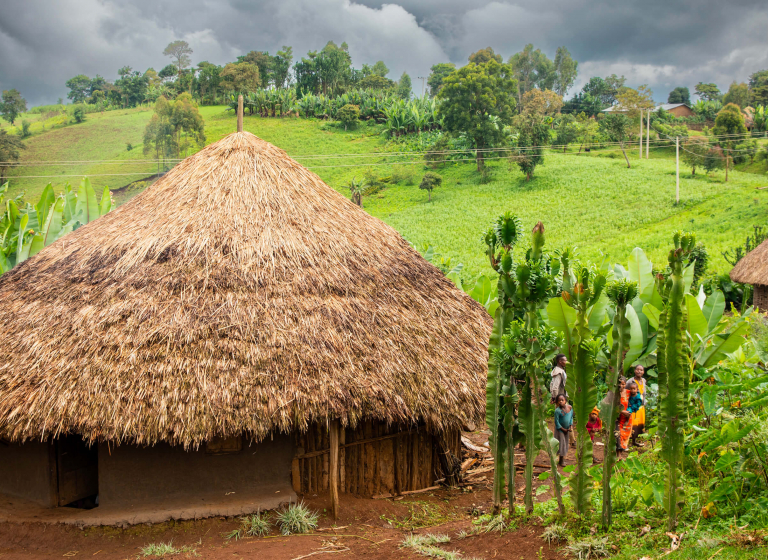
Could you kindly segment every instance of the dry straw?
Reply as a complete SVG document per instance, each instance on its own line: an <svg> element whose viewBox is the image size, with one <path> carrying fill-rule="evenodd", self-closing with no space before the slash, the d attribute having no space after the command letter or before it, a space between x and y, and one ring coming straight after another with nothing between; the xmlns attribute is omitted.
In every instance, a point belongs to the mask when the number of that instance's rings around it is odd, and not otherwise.
<svg viewBox="0 0 768 560"><path fill-rule="evenodd" d="M742 258L730 272L730 278L735 282L757 285L768 285L768 241L764 241Z"/></svg>
<svg viewBox="0 0 768 560"><path fill-rule="evenodd" d="M160 440L192 447L209 438L244 433L257 440L274 431L304 430L312 423L339 417L343 425L354 425L365 417L393 423L425 422L430 430L454 429L482 418L490 319L486 312L411 248L393 229L362 211L280 150L246 131L230 135L181 162L161 180L131 201L50 246L0 278L0 436L16 441L75 432L90 440L152 444Z"/></svg>

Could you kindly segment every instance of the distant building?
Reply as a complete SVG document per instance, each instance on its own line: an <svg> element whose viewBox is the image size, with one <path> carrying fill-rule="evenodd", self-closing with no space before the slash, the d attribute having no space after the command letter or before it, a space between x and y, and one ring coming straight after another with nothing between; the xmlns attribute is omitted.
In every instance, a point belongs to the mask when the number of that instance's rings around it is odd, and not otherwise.
<svg viewBox="0 0 768 560"><path fill-rule="evenodd" d="M664 109L666 111L676 117L687 117L695 115L694 111L685 103L670 103L658 105L654 108L654 112ZM604 113L621 112L625 112L625 110L618 106L613 106L603 110Z"/></svg>

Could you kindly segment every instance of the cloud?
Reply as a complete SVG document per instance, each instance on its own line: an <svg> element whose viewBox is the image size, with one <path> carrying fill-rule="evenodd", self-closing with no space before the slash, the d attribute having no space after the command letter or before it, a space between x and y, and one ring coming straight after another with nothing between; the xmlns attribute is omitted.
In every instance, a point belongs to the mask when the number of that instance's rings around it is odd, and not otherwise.
<svg viewBox="0 0 768 560"><path fill-rule="evenodd" d="M764 0L736 0L728 4L718 0L648 0L638 3L597 0L473 0L402 0L395 2L368 0L135 0L128 2L109 0L7 0L0 15L0 88L18 87L31 103L51 102L66 95L65 80L81 73L115 79L118 68L128 65L140 70L164 67L169 61L161 52L171 40L186 39L194 49L193 62L205 60L222 65L251 50L277 51L284 45L292 45L295 58L323 47L327 41L347 42L356 67L384 59L395 79L405 70L414 78L427 75L430 65L446 60L463 65L471 52L489 45L507 57L531 42L552 57L557 47L565 44L580 63L579 87L592 75L625 74L629 84L649 83L661 101L672 87L712 80L725 89L732 80L745 81L753 71L768 67L768 56L764 47L764 31L768 26L768 12Z"/></svg>

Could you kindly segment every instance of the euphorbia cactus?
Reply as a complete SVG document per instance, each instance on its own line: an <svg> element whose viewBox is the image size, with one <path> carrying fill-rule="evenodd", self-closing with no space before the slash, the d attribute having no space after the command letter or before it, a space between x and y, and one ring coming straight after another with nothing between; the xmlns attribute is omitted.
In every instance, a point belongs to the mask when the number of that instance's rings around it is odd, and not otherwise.
<svg viewBox="0 0 768 560"><path fill-rule="evenodd" d="M606 282L604 275L588 267L579 267L576 271L576 281L571 290L562 292L563 297L576 312L576 320L573 330L570 353L574 358L570 368L566 389L573 402L577 438L577 471L569 480L572 490L572 498L576 513L585 514L589 507L592 488L587 471L592 462L592 442L586 430L587 418L597 402L597 392L594 382L594 360L588 345L593 336L589 326L589 309L598 302Z"/></svg>
<svg viewBox="0 0 768 560"><path fill-rule="evenodd" d="M603 471L603 488L602 521L603 526L606 530L612 523L612 509L610 481L616 458L613 450L616 444L616 435L614 429L614 425L618 416L621 395L618 390L618 378L624 371L624 356L629 347L630 337L630 323L626 316L626 309L637 296L638 292L636 282L623 279L607 285L606 292L615 310L612 335L613 345L611 350L610 365L606 380L608 388L608 393L601 409L601 415L607 428L607 440L605 444Z"/></svg>
<svg viewBox="0 0 768 560"><path fill-rule="evenodd" d="M674 248L669 252L668 259L671 273L667 280L659 282L660 291L665 304L659 316L659 324L657 348L657 362L659 393L659 421L658 432L662 446L662 458L667 462L667 470L664 506L668 515L668 530L675 530L677 523L677 512L683 501L682 490L679 479L684 440L683 433L687 379L691 358L684 349L685 333L685 309L684 305L685 287L683 276L683 269L687 262L688 256L695 245L694 234L677 232L674 236Z"/></svg>

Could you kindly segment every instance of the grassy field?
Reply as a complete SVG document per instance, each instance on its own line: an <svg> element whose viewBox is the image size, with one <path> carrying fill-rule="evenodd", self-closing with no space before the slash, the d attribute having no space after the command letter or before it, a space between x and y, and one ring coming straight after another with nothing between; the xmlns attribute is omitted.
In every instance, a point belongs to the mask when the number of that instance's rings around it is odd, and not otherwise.
<svg viewBox="0 0 768 560"><path fill-rule="evenodd" d="M743 240L754 224L766 224L768 191L755 188L768 185L768 176L732 171L729 183L723 183L723 172L692 177L688 169L681 169L681 203L675 206L675 170L673 152L653 148L650 160L639 160L635 151L630 152L633 168L627 169L620 152L585 155L547 153L545 165L537 169L534 180L526 182L516 165L500 160L490 162L491 180L483 185L473 163L451 164L437 170L444 176L443 186L433 192L431 204L418 184L426 168L418 160L415 165L403 164L410 159L388 157L383 153L362 157L334 157L340 154L363 154L398 149L387 145L378 127L365 125L347 133L329 123L300 119L266 119L246 116L244 128L282 148L321 176L330 186L349 196L345 185L352 176L360 177L369 168L379 177L395 174L412 177L364 199L364 209L391 225L418 248L429 242L442 254L466 265L463 276L468 279L489 270L478 238L496 216L508 210L519 216L528 230L540 219L545 224L549 248L576 246L582 260L597 262L604 257L623 263L634 246L642 246L654 262L663 265L673 230L692 229L710 251L710 270L724 271L729 268L720 253ZM120 204L144 188L121 188L154 172L157 166L145 162L140 139L152 112L142 108L87 115L86 122L38 133L28 139L23 161L84 160L74 165L31 163L20 171L25 175L51 175L56 178L11 179L11 192L25 190L33 200L49 180L58 185L88 173L95 186L109 185ZM222 107L200 107L206 122L207 143L214 142L234 130L234 115ZM135 147L128 152L127 142Z"/></svg>

